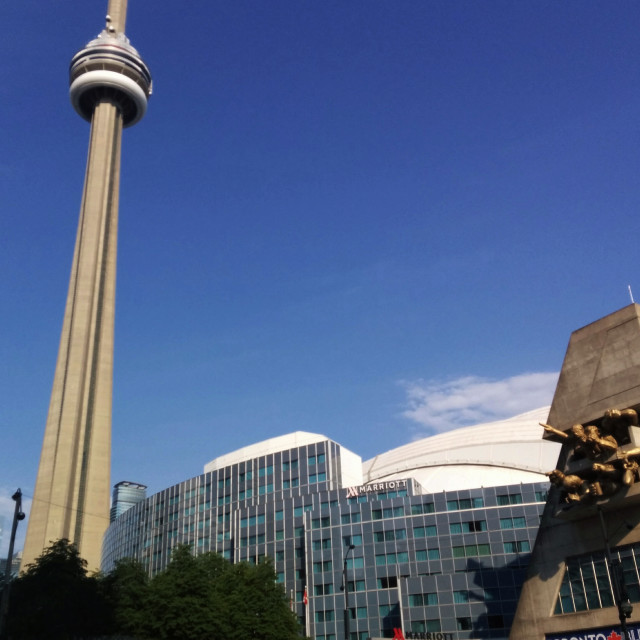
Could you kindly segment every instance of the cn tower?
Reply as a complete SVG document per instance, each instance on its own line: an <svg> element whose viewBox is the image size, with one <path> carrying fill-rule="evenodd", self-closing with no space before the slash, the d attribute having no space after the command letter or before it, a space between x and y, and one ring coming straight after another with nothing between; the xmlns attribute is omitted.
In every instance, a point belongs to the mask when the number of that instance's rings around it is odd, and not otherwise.
<svg viewBox="0 0 640 640"><path fill-rule="evenodd" d="M126 0L109 0L105 29L72 58L70 66L70 99L77 113L91 123L87 165L69 287L49 409L23 555L23 568L34 561L52 541L66 538L75 544L91 570L99 569L103 534L109 522L112 390L113 366L117 230L122 130L138 122L144 115L151 90L151 73L125 35Z"/></svg>

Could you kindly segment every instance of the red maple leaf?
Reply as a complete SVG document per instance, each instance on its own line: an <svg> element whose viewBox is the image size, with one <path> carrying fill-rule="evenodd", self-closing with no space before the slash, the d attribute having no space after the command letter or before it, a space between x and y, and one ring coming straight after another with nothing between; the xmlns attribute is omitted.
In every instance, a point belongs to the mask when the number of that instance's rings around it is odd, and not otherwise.
<svg viewBox="0 0 640 640"><path fill-rule="evenodd" d="M618 632L612 631L608 637L607 636L607 640L622 640L622 636L617 633Z"/></svg>

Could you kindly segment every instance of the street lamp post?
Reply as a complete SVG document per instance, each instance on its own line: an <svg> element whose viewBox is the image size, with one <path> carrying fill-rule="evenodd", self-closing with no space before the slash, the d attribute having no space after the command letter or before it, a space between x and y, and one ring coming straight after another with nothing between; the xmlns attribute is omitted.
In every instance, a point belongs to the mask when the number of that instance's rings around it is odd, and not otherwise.
<svg viewBox="0 0 640 640"><path fill-rule="evenodd" d="M613 589L614 600L618 610L621 628L624 640L630 640L628 632L626 620L630 617L633 609L630 603L626 590L622 573L622 568L619 560L614 561L612 557L607 531L603 514L602 508L598 506L598 512L604 540L605 544L605 552Z"/></svg>
<svg viewBox="0 0 640 640"><path fill-rule="evenodd" d="M24 519L25 515L22 509L22 494L19 487L12 497L15 502L15 506L10 539L8 555L5 569L4 582L0 606L0 640L5 638L6 623L8 611L10 587L11 585L11 574L13 557L13 553L18 522Z"/></svg>
<svg viewBox="0 0 640 640"><path fill-rule="evenodd" d="M349 595L347 577L347 565L349 554L355 549L355 545L349 544L344 558L343 567L343 572L341 590L343 590L345 595L344 624L345 634L345 640L350 640L350 628L349 605Z"/></svg>

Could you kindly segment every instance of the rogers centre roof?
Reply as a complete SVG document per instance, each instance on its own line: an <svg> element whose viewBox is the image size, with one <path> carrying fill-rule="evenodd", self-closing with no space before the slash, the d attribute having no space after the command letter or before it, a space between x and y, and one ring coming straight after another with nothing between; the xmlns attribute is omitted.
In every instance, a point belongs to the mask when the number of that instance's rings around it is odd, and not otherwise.
<svg viewBox="0 0 640 640"><path fill-rule="evenodd" d="M454 430L412 442L377 456L363 463L363 479L365 483L398 478L414 477L428 493L443 491L533 482L546 480L545 472L555 469L561 445L541 438L544 430L538 423L546 421L550 407L544 407L508 419Z"/></svg>

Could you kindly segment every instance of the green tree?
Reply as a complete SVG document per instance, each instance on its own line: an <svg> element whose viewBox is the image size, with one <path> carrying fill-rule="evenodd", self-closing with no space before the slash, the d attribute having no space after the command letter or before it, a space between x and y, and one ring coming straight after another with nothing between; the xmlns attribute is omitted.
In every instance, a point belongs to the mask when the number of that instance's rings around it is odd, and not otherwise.
<svg viewBox="0 0 640 640"><path fill-rule="evenodd" d="M145 638L148 626L147 619L149 604L149 578L143 566L135 560L124 559L118 562L111 573L101 576L99 584L109 611L111 632L138 638Z"/></svg>
<svg viewBox="0 0 640 640"><path fill-rule="evenodd" d="M276 582L276 575L269 560L256 566L246 563L232 564L215 553L206 553L194 558L188 546L179 546L173 550L172 559L166 570L150 581L147 636L161 640L246 640L250 638L258 640L300 640L300 630L295 614L290 611L283 587Z"/></svg>
<svg viewBox="0 0 640 640"><path fill-rule="evenodd" d="M164 640L209 640L214 637L211 632L216 628L216 611L212 604L211 594L214 582L208 574L206 565L200 560L193 557L188 546L177 546L172 553L172 559L166 570L156 575L150 583L147 617L149 626L147 632L148 636Z"/></svg>
<svg viewBox="0 0 640 640"><path fill-rule="evenodd" d="M230 640L245 640L249 638L261 640L299 639L301 631L296 616L289 608L289 602L282 586L276 582L276 575L270 559L266 559L257 565L242 563L228 566L227 574L218 586L221 591L221 597L225 597L226 625L226 637Z"/></svg>
<svg viewBox="0 0 640 640"><path fill-rule="evenodd" d="M21 640L38 639L63 640L101 635L108 629L108 608L101 594L97 578L87 575L86 562L79 555L75 546L64 538L53 543L13 582L12 586L8 625L8 632L11 639Z"/></svg>
<svg viewBox="0 0 640 640"><path fill-rule="evenodd" d="M140 640L300 640L300 629L295 615L290 609L282 586L276 582L276 575L269 559L255 566L247 563L232 564L217 554L209 553L194 557L188 545L173 548L171 563L150 581L143 566L136 561L122 560L109 575L87 576L86 563L68 540L59 540L46 550L13 584L8 630L12 640L76 640L117 634Z"/></svg>

